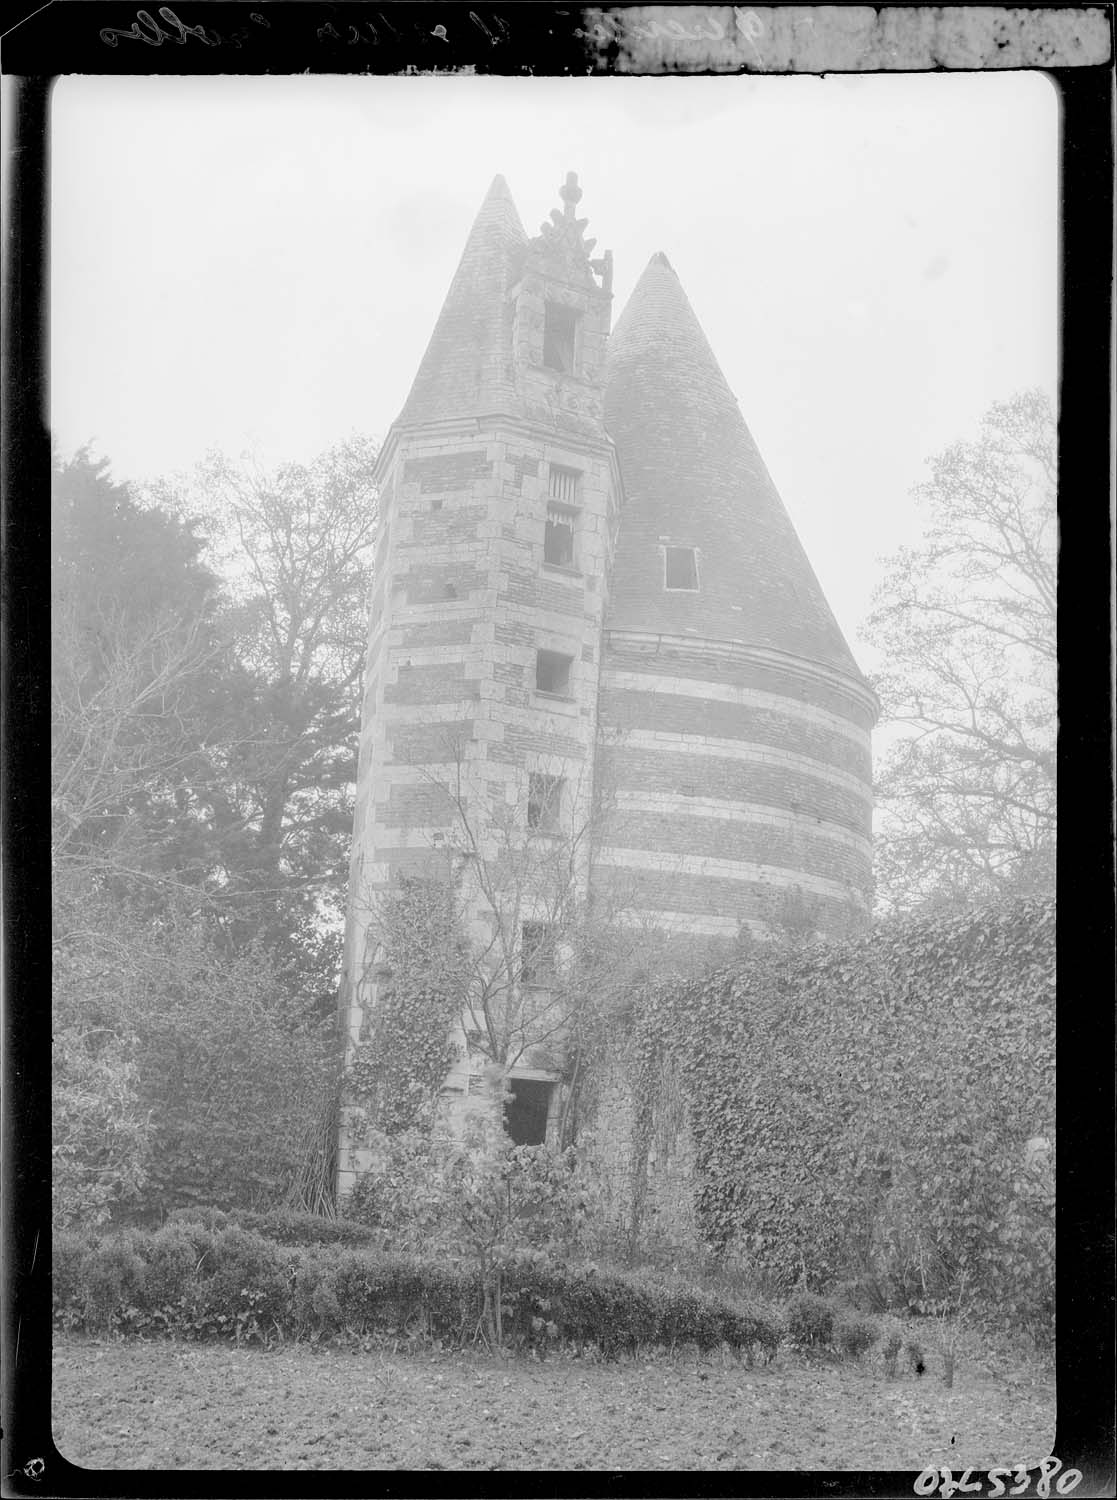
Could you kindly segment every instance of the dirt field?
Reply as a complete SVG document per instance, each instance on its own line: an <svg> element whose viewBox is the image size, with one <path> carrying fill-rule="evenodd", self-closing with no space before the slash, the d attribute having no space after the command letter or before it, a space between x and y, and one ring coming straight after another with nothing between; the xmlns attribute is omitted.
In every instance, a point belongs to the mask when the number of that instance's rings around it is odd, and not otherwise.
<svg viewBox="0 0 1117 1500"><path fill-rule="evenodd" d="M771 1367L751 1370L735 1363L664 1355L610 1365L563 1357L540 1362L455 1353L365 1353L291 1345L272 1350L163 1342L111 1342L61 1336L56 1339L53 1411L55 1445L70 1462L87 1468L297 1470L432 1469L436 1470L873 1469L918 1471L930 1464L980 1468L1037 1461L1050 1453L1055 1424L1054 1381L1026 1368L1000 1374L974 1365L960 1367L949 1391L936 1371L887 1380L876 1366L803 1360L783 1350Z"/></svg>

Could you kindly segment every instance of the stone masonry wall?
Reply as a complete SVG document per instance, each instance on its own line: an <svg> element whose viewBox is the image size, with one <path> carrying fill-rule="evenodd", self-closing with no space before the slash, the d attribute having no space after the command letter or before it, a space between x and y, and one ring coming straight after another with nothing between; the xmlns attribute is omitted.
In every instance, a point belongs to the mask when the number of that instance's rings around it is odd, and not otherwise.
<svg viewBox="0 0 1117 1500"><path fill-rule="evenodd" d="M499 819L527 827L528 776L534 771L564 778L566 832L585 825L590 817L603 610L615 477L608 445L570 441L526 424L496 420L487 425L433 427L398 434L385 489L392 499L384 509L371 594L382 606L373 610L362 722L346 965L351 994L349 1033L355 1043L368 1007L375 1004L375 982L365 970L376 901L396 874L449 874L447 849L462 843L462 823L451 792L460 797L487 861L500 854ZM577 474L574 565L554 568L543 559L551 464ZM562 693L541 693L536 686L537 652L556 652L570 659L570 682ZM466 914L482 934L486 910L471 906ZM468 1097L460 1079L446 1087Z"/></svg>

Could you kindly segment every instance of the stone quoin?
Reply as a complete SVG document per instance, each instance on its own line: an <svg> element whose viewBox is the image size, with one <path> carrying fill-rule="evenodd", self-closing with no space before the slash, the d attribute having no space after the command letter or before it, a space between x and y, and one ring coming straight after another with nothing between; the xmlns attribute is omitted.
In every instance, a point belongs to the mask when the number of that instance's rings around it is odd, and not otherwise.
<svg viewBox="0 0 1117 1500"><path fill-rule="evenodd" d="M867 923L871 892L871 734L878 706L836 623L797 535L676 273L664 253L654 254L611 332L612 255L597 256L576 210L582 191L569 173L551 218L529 239L502 176L495 179L480 209L410 392L379 453L380 524L373 571L341 1005L351 1048L376 1007L375 905L399 875L446 876L461 807L467 808L483 860L495 851L484 830L520 817L526 836L572 837L572 885L623 925L646 925L688 942L768 932L787 898L807 901L818 929L837 936ZM561 1076L561 1060L542 1051L511 1072L544 1102ZM462 1024L461 1057L443 1091L451 1104L478 1092L478 1063ZM362 1167L342 1126L338 1189L345 1193Z"/></svg>

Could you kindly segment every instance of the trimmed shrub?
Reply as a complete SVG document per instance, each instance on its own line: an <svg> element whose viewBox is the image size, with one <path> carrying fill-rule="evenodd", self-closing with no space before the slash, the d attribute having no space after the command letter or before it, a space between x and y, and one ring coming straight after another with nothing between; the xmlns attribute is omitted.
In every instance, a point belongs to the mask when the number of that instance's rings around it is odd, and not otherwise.
<svg viewBox="0 0 1117 1500"><path fill-rule="evenodd" d="M143 1302L145 1266L136 1249L136 1237L129 1234L101 1240L91 1245L81 1264L84 1295L83 1320L86 1327L94 1331L106 1331L113 1326L120 1314L127 1315Z"/></svg>
<svg viewBox="0 0 1117 1500"><path fill-rule="evenodd" d="M780 1320L768 1308L753 1307L732 1309L731 1335L726 1341L733 1347L743 1349L750 1365L757 1359L764 1364L770 1363L775 1356L783 1334Z"/></svg>
<svg viewBox="0 0 1117 1500"><path fill-rule="evenodd" d="M186 1225L173 1224L156 1231L147 1243L140 1246L145 1259L145 1303L148 1311L165 1310L182 1298L194 1273L201 1255L205 1254L209 1246L199 1247Z"/></svg>
<svg viewBox="0 0 1117 1500"><path fill-rule="evenodd" d="M858 1358L864 1354L880 1336L880 1329L876 1322L871 1319L860 1317L846 1316L836 1324L834 1336L837 1346L843 1355L850 1358Z"/></svg>
<svg viewBox="0 0 1117 1500"><path fill-rule="evenodd" d="M200 1207L196 1208L182 1208L171 1211L167 1216L166 1223L170 1225L179 1223L203 1227L211 1232L227 1227L231 1221L231 1215L223 1210L210 1207Z"/></svg>
<svg viewBox="0 0 1117 1500"><path fill-rule="evenodd" d="M53 1237L52 1254L52 1297L56 1314L64 1326L75 1326L81 1323L86 1299L85 1262L91 1248L91 1241L85 1236L69 1230L56 1230Z"/></svg>
<svg viewBox="0 0 1117 1500"><path fill-rule="evenodd" d="M344 1245L383 1248L386 1238L384 1232L349 1218L332 1218L289 1210L274 1210L266 1212L233 1212L228 1217L241 1227L284 1246Z"/></svg>
<svg viewBox="0 0 1117 1500"><path fill-rule="evenodd" d="M787 1303L787 1326L789 1335L799 1344L807 1346L825 1346L833 1343L835 1315L834 1307L825 1299L809 1293L797 1293Z"/></svg>
<svg viewBox="0 0 1117 1500"><path fill-rule="evenodd" d="M189 1331L195 1336L232 1334L237 1340L263 1338L273 1324L280 1329L289 1316L290 1293L286 1254L270 1242L233 1225L214 1234L211 1250L204 1254L187 1289L185 1303Z"/></svg>
<svg viewBox="0 0 1117 1500"><path fill-rule="evenodd" d="M432 1338L457 1348L476 1340L485 1307L484 1283L478 1267L337 1246L283 1248L234 1224L215 1230L179 1219L153 1234L134 1232L87 1245L76 1236L58 1237L55 1314L64 1325L98 1331L113 1326L125 1332L166 1332L185 1337L267 1341L273 1334L314 1339L368 1336ZM647 1346L693 1344L705 1352L726 1344L748 1357L772 1358L780 1341L780 1327L772 1315L678 1283L550 1262L538 1252L529 1252L501 1271L500 1300L504 1336L510 1347L541 1350L558 1341L593 1347L611 1359Z"/></svg>

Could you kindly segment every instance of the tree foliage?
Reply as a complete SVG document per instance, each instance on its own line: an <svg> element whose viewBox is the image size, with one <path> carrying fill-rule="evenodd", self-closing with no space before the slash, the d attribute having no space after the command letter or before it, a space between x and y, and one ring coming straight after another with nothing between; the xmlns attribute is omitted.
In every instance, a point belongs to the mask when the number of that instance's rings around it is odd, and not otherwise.
<svg viewBox="0 0 1117 1500"><path fill-rule="evenodd" d="M1055 419L1045 395L1033 390L989 410L977 441L956 443L931 460L931 477L915 491L928 516L921 545L898 552L877 592L867 634L885 661L875 684L882 700L883 723L904 729L878 770L877 799L886 814L875 840L878 890L887 903L903 908L928 900L951 903L1053 891L1056 808L1056 565L1057 545Z"/></svg>
<svg viewBox="0 0 1117 1500"><path fill-rule="evenodd" d="M461 1016L469 980L468 956L452 887L432 879L407 878L378 905L376 974L378 984L377 1003L368 1028L347 1067L347 1093L353 1110L363 1111L372 1127L390 1136L433 1125L438 1096L456 1054L450 1035ZM356 1124L351 1110L350 1125Z"/></svg>
<svg viewBox="0 0 1117 1500"><path fill-rule="evenodd" d="M218 526L218 481L234 485L238 473L219 460L211 463L195 507L165 490L140 502L85 450L54 467L52 707L56 1212L61 1220L104 1216L125 1203L164 1208L199 1195L223 1203L315 1196L306 1161L322 1157L319 1127L332 1108L337 940L328 918L340 903L355 757L364 546L373 525L368 449L359 444L246 489L231 507L232 534Z"/></svg>
<svg viewBox="0 0 1117 1500"><path fill-rule="evenodd" d="M228 941L262 940L303 986L332 989L338 958L337 935L347 876L371 556L378 507L372 482L375 448L358 438L332 449L311 465L287 464L269 473L248 457L237 463L215 453L188 478L152 489L149 497L180 516L192 516L207 538L207 554L223 581L222 621L231 657L210 707L221 731L209 738L190 788L198 822L206 830L215 880L221 885Z"/></svg>
<svg viewBox="0 0 1117 1500"><path fill-rule="evenodd" d="M55 468L52 496L52 845L56 866L85 867L92 881L106 879L114 867L158 869L181 812L182 787L201 733L206 671L217 650L211 621L217 581L199 561L202 544L190 527L163 513L143 510L107 473L108 464L83 450Z"/></svg>

